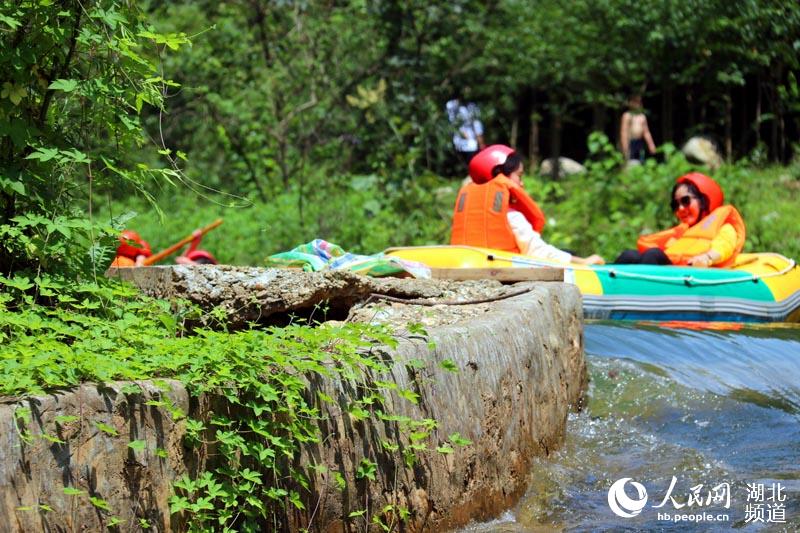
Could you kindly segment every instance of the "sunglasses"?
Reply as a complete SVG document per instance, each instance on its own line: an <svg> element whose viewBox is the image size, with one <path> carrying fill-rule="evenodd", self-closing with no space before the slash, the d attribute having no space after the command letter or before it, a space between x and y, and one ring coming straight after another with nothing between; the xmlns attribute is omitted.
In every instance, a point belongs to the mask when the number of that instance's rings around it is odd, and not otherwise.
<svg viewBox="0 0 800 533"><path fill-rule="evenodd" d="M690 195L685 195L677 199L673 199L671 202L671 207L673 211L678 210L679 206L686 208L690 206L692 200L697 197Z"/></svg>

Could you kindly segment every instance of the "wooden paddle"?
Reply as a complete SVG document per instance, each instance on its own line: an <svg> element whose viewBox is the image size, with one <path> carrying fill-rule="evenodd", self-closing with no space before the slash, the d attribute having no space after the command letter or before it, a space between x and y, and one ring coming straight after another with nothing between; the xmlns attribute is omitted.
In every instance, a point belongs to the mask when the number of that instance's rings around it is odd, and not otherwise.
<svg viewBox="0 0 800 533"><path fill-rule="evenodd" d="M194 235L190 235L177 243L144 259L143 266L149 266L171 255L194 240ZM200 230L202 236L203 235L221 225L223 221L222 219L218 219Z"/></svg>

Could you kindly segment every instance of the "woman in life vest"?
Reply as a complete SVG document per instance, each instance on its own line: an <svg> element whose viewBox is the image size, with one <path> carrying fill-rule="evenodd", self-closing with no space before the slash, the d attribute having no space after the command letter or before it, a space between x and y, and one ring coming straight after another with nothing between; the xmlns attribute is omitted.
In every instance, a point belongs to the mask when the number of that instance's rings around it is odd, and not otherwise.
<svg viewBox="0 0 800 533"><path fill-rule="evenodd" d="M596 255L585 258L572 255L545 242L540 235L546 221L544 214L532 198L524 191L521 178L524 168L521 157L506 145L492 145L480 152L470 161L469 170L472 181L460 188L454 210L450 244L475 246L508 251L542 259L548 259L566 263L591 264L603 264L604 260Z"/></svg>
<svg viewBox="0 0 800 533"><path fill-rule="evenodd" d="M641 236L637 243L638 250L626 250L617 259L616 263L626 264L635 263L646 264L679 265L699 267L727 267L734 263L744 244L746 233L744 221L736 209L730 205L723 205L724 195L719 185L711 178L701 173L693 172L678 178L672 191L671 206L680 223L672 228L655 234Z"/></svg>

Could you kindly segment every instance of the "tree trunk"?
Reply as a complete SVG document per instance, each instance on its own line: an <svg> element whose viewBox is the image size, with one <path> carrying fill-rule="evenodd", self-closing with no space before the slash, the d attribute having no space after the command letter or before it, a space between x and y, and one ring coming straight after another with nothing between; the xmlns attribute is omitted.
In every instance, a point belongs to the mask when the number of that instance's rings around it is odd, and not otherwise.
<svg viewBox="0 0 800 533"><path fill-rule="evenodd" d="M732 113L732 99L731 90L729 87L727 93L725 96L725 138L724 142L725 146L725 155L728 163L732 162Z"/></svg>
<svg viewBox="0 0 800 533"><path fill-rule="evenodd" d="M755 122L755 126L756 146L760 145L761 141L761 127L762 105L762 97L761 78L760 74L757 78L757 96L756 103Z"/></svg>
<svg viewBox="0 0 800 533"><path fill-rule="evenodd" d="M536 111L532 111L530 115L530 121L529 152L529 168L533 170L538 167L540 160L539 142L540 132L540 116Z"/></svg>
<svg viewBox="0 0 800 533"><path fill-rule="evenodd" d="M701 107L700 114L700 124L702 127L703 131L705 131L707 127L707 110L708 106L706 102L704 102Z"/></svg>
<svg viewBox="0 0 800 533"><path fill-rule="evenodd" d="M559 177L559 164L561 148L563 123L562 122L562 113L560 109L556 108L553 112L553 122L551 138L551 157L553 162L551 176L552 180L557 180Z"/></svg>
<svg viewBox="0 0 800 533"><path fill-rule="evenodd" d="M739 138L737 146L737 150L739 154L744 154L748 152L748 141L750 133L750 129L748 110L748 96L747 83L742 88L739 109L741 113L738 126Z"/></svg>
<svg viewBox="0 0 800 533"><path fill-rule="evenodd" d="M779 108L777 91L773 81L770 88L770 110L772 113L772 118L770 122L770 151L773 160L779 160L778 139L778 126Z"/></svg>
<svg viewBox="0 0 800 533"><path fill-rule="evenodd" d="M301 228L304 228L305 224L304 217L304 198L305 172L300 172L298 176L297 182L297 186L298 198L297 200L298 214Z"/></svg>
<svg viewBox="0 0 800 533"><path fill-rule="evenodd" d="M518 133L519 122L518 115L515 115L514 119L513 119L511 128L510 137L510 146L516 150L517 149Z"/></svg>
<svg viewBox="0 0 800 533"><path fill-rule="evenodd" d="M664 89L662 96L662 105L661 114L662 126L661 130L662 134L662 143L667 142L674 143L673 118L673 86L669 83Z"/></svg>
<svg viewBox="0 0 800 533"><path fill-rule="evenodd" d="M599 104L595 103L592 107L593 122L592 131L604 132L608 119L607 109L603 106Z"/></svg>
<svg viewBox="0 0 800 533"><path fill-rule="evenodd" d="M288 158L288 146L284 139L278 140L278 160L277 162L281 173L281 177L284 190L287 190L289 186L290 174L288 167L287 156Z"/></svg>
<svg viewBox="0 0 800 533"><path fill-rule="evenodd" d="M773 114L772 127L772 148L773 158L777 161L782 161L784 153L782 148L783 146L782 134L783 126L783 114L780 96L778 88L783 77L783 66L779 61L773 68L773 73L771 87L772 100L771 105Z"/></svg>
<svg viewBox="0 0 800 533"><path fill-rule="evenodd" d="M786 147L785 121L783 112L781 111L779 118L780 149L779 162L783 163L787 160Z"/></svg>

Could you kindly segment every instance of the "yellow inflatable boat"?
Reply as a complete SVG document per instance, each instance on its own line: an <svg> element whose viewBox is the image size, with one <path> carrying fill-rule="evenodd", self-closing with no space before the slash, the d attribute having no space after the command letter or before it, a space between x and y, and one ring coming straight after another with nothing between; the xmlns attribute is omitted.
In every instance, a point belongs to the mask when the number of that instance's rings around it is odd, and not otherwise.
<svg viewBox="0 0 800 533"><path fill-rule="evenodd" d="M564 280L576 284L583 295L584 314L588 318L646 320L685 320L763 322L800 322L800 270L794 261L776 253L741 253L732 268L699 268L674 266L632 265L583 266L536 259L502 251L466 246L431 246L391 248L384 252L388 255L423 263L433 268L457 268L550 267L564 268Z"/></svg>

